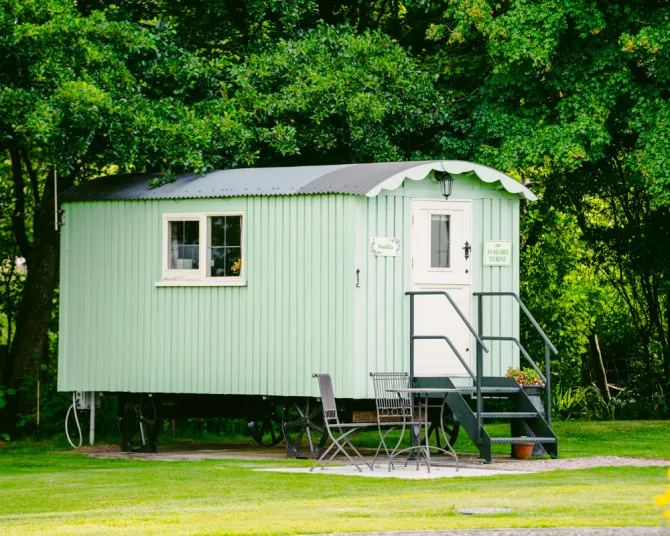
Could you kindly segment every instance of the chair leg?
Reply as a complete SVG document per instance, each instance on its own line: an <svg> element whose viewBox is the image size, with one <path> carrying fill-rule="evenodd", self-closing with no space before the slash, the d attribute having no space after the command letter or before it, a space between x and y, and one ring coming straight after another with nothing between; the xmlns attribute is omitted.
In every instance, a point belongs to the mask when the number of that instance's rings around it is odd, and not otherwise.
<svg viewBox="0 0 670 536"><path fill-rule="evenodd" d="M314 468L326 457L334 445L334 443L331 443L331 444L324 452L315 462L310 469L310 472L313 472ZM325 466L325 464L322 468L322 471Z"/></svg>
<svg viewBox="0 0 670 536"><path fill-rule="evenodd" d="M345 433L343 437L344 440L347 444L352 450L363 462L371 471L373 470L371 466L360 453L353 445L348 438Z"/></svg>
<svg viewBox="0 0 670 536"><path fill-rule="evenodd" d="M331 448L333 445L337 447L326 463L322 466L321 470L324 470L342 449L340 442L345 434L342 434L341 429L340 430L341 436L337 438L329 431L329 435L331 438ZM344 452L345 456L349 457L346 452Z"/></svg>
<svg viewBox="0 0 670 536"><path fill-rule="evenodd" d="M362 470L352 457L347 453L342 444L345 443L352 449L358 458L360 458L366 466L372 470L372 468L356 448L352 445L347 436L359 430L358 428L355 428L343 433L341 428L338 428L340 435L339 437L335 437L330 427L326 426L329 436L331 440L331 444L328 448L310 470L310 473L318 462L324 459L331 449L335 446L335 450L326 462L322 465L321 470L324 470L340 451L349 461L353 465L362 473ZM332 427L337 428L337 426Z"/></svg>
<svg viewBox="0 0 670 536"><path fill-rule="evenodd" d="M378 455L378 454L382 446L384 447L387 457L389 461L389 471L391 470L392 462L392 458L391 454L388 449L388 447L385 440L389 433L397 427L393 426L386 431L386 433L382 433L381 425L382 424L378 423L378 428L380 436L380 443L375 454L373 461L373 467ZM401 438L402 441L402 435Z"/></svg>

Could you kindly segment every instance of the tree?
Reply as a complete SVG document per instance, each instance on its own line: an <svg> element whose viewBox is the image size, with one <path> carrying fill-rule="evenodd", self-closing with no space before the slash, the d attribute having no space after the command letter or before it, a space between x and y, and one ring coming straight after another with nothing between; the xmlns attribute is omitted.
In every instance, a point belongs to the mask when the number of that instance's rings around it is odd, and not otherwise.
<svg viewBox="0 0 670 536"><path fill-rule="evenodd" d="M615 289L638 335L645 361L645 392L649 394L670 382L669 301L668 241L670 180L665 169L670 138L668 78L670 74L670 9L665 2L640 2L506 1L467 0L443 3L441 18L428 30L428 37L440 46L425 58L442 76L443 84L457 110L453 128L440 135L443 149L486 162L531 180L544 193L542 201L576 221L588 250L586 263L597 266L601 283Z"/></svg>
<svg viewBox="0 0 670 536"><path fill-rule="evenodd" d="M262 161L289 164L320 164L354 162L403 160L429 152L434 134L443 128L449 111L435 86L436 76L429 74L396 43L386 36L375 33L360 35L345 27L321 26L307 32L301 39L289 41L282 40L262 53L251 55L244 63L233 70L232 81L236 97L261 141Z"/></svg>
<svg viewBox="0 0 670 536"><path fill-rule="evenodd" d="M396 43L380 34L357 35L354 31L321 26L293 40L282 40L246 57L243 64L231 67L197 45L192 52L184 49L183 34L161 21L123 20L121 8L98 12L65 0L4 1L0 24L0 51L7 59L0 73L0 130L9 162L6 171L13 186L11 229L15 241L27 261L28 274L16 323L16 333L0 384L24 389L6 416L29 412L31 404L26 387L34 379L45 350L48 324L52 314L58 271L58 233L54 227L54 172L58 172L58 191L92 177L112 172L165 171L165 181L174 173L186 170L195 172L253 164L350 162L406 158L428 149L432 133L440 129L447 115L431 76Z"/></svg>
<svg viewBox="0 0 670 536"><path fill-rule="evenodd" d="M59 249L58 234L54 226L54 172L58 173L58 188L61 192L75 183L109 171L162 170L168 171L201 170L248 163L256 157L247 142L250 133L235 117L235 112L215 71L207 63L173 45L170 29L148 27L130 22L109 20L105 13L97 11L83 17L74 2L63 0L3 0L0 12L0 54L4 59L0 73L0 131L4 150L9 155L13 193L11 227L21 255L26 259L28 272L16 322L16 332L0 383L18 389L34 378L46 344L46 335L57 283ZM31 406L25 393L20 393L5 415L11 419Z"/></svg>

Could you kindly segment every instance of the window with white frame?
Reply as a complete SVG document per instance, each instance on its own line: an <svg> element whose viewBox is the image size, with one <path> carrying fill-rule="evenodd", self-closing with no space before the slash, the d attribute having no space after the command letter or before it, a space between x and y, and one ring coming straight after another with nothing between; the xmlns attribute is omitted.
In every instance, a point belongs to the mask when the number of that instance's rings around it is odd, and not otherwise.
<svg viewBox="0 0 670 536"><path fill-rule="evenodd" d="M244 284L243 275L244 264L243 227L244 214L239 212L222 213L180 213L163 215L163 281L157 285L184 284Z"/></svg>

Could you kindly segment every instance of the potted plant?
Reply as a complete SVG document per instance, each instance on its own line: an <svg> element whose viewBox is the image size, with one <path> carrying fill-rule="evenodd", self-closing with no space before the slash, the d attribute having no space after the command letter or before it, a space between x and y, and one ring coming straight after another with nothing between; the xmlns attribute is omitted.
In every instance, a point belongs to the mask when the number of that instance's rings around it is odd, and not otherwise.
<svg viewBox="0 0 670 536"><path fill-rule="evenodd" d="M507 372L507 376L516 380L523 389L536 410L540 415L544 415L545 411L541 396L541 391L546 385L536 370L529 368L516 368L510 367ZM546 455L546 451L542 445L538 443L530 443L528 444L514 444L512 451L513 455L518 458L527 457L531 455L536 456L541 456ZM514 419L511 424L512 435L518 437L533 437L534 433L526 422L520 419ZM519 455L519 450L523 447L529 448L531 452L523 456Z"/></svg>
<svg viewBox="0 0 670 536"><path fill-rule="evenodd" d="M524 459L529 457L533 455L533 450L536 443L513 443L515 457L518 459ZM521 436L521 439L529 437L527 436Z"/></svg>
<svg viewBox="0 0 670 536"><path fill-rule="evenodd" d="M527 368L516 368L510 367L507 372L507 377L514 378L525 391L529 395L539 395L541 389L545 387L545 383L535 369Z"/></svg>

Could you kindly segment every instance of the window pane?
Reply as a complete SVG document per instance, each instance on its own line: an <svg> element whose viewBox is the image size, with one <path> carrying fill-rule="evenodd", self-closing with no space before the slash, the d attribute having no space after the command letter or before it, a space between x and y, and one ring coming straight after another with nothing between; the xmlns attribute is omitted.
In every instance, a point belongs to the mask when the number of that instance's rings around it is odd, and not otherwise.
<svg viewBox="0 0 670 536"><path fill-rule="evenodd" d="M169 228L170 241L169 248L169 269L188 270L190 269L197 270L199 266L199 221L169 221Z"/></svg>
<svg viewBox="0 0 670 536"><path fill-rule="evenodd" d="M241 247L235 247L229 248L225 247L210 247L210 257L211 261L210 272L210 277L236 277L240 276L241 270Z"/></svg>
<svg viewBox="0 0 670 536"><path fill-rule="evenodd" d="M225 246L226 217L210 217L211 227L211 246Z"/></svg>
<svg viewBox="0 0 670 536"><path fill-rule="evenodd" d="M209 277L237 277L241 275L242 254L241 247L241 236L242 216L215 216L210 218L211 238L211 242L209 245Z"/></svg>
<svg viewBox="0 0 670 536"><path fill-rule="evenodd" d="M226 247L241 246L241 216L227 216L226 219L227 228L226 229Z"/></svg>
<svg viewBox="0 0 670 536"><path fill-rule="evenodd" d="M218 216L210 218L211 224L211 247L222 247L241 246L241 216Z"/></svg>
<svg viewBox="0 0 670 536"><path fill-rule="evenodd" d="M450 268L450 216L437 214L439 215L431 215L431 267L436 268Z"/></svg>

